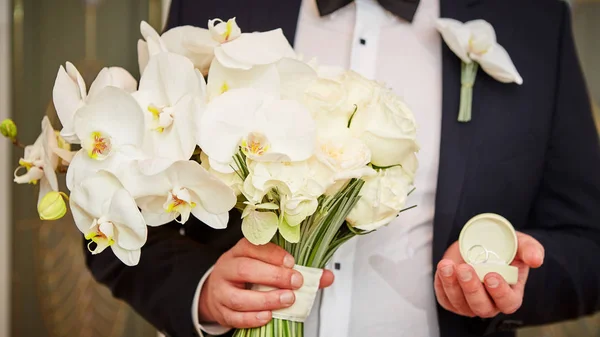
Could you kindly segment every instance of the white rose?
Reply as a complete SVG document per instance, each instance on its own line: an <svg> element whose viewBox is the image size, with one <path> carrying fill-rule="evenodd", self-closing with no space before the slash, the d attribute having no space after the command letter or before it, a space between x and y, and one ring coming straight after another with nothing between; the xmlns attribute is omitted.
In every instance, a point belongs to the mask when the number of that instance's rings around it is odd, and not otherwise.
<svg viewBox="0 0 600 337"><path fill-rule="evenodd" d="M353 108L349 108L347 102L348 98L346 89L342 83L332 79L319 78L315 81L305 90L303 103L308 109L315 120L319 129L326 132L332 128L347 128L348 122L354 110Z"/></svg>
<svg viewBox="0 0 600 337"><path fill-rule="evenodd" d="M350 225L356 228L367 231L375 230L390 223L405 206L407 196L412 187L412 178L400 167L396 166L385 170L381 170L374 176L364 178L365 183L360 192L360 198L356 205L346 219Z"/></svg>
<svg viewBox="0 0 600 337"><path fill-rule="evenodd" d="M359 110L363 110L365 106L369 105L377 94L381 86L379 83L368 79L353 71L348 71L341 76L340 80L343 84L346 92L349 97L346 108L354 112L355 106Z"/></svg>
<svg viewBox="0 0 600 337"><path fill-rule="evenodd" d="M316 210L318 206L318 201L316 197L310 196L300 195L295 196L284 196L284 198L281 207L284 214L284 217L288 225L293 227L298 225L305 219L313 214Z"/></svg>
<svg viewBox="0 0 600 337"><path fill-rule="evenodd" d="M352 119L350 128L353 134L363 140L371 150L371 164L380 167L388 167L396 165L402 165L412 176L417 168L416 153L419 149L416 139L416 124L413 114L403 101L389 90L381 88L374 95L372 101L363 108L359 107Z"/></svg>
<svg viewBox="0 0 600 337"><path fill-rule="evenodd" d="M371 152L368 146L361 140L352 136L350 130L346 128L338 130L331 130L329 134L325 135L320 135L317 140L317 148L315 152L316 158L334 172L333 180L346 180L374 174L375 172L371 167L367 166L371 161Z"/></svg>

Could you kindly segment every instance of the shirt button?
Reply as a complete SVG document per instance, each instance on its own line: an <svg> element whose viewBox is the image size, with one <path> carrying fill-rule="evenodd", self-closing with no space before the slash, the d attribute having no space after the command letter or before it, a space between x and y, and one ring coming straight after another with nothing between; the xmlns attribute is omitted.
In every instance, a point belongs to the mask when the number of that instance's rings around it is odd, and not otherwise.
<svg viewBox="0 0 600 337"><path fill-rule="evenodd" d="M334 269L337 270L341 270L341 264L337 262L335 263L334 264Z"/></svg>
<svg viewBox="0 0 600 337"><path fill-rule="evenodd" d="M366 45L366 41L367 43L366 39L362 38L361 37L359 41L361 45Z"/></svg>

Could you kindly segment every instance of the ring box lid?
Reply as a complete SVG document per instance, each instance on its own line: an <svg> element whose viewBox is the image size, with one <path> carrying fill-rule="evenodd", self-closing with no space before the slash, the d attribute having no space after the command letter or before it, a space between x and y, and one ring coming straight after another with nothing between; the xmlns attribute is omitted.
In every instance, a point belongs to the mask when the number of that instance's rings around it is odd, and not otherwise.
<svg viewBox="0 0 600 337"><path fill-rule="evenodd" d="M511 264L515 257L517 252L518 243L516 233L511 223L507 219L497 214L489 213L485 213L476 216L469 220L462 230L459 237L459 246L461 255L465 261L471 264Z"/></svg>

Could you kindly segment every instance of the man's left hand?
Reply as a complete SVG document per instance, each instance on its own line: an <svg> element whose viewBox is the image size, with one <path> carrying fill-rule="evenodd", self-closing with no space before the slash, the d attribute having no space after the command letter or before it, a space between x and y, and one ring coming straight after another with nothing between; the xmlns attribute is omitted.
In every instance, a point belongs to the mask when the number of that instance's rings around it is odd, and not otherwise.
<svg viewBox="0 0 600 337"><path fill-rule="evenodd" d="M521 308L525 286L530 268L537 268L542 265L544 258L544 248L539 242L529 235L517 232L518 248L516 257L511 265L519 267L518 283L511 287L498 273L490 273L486 275L483 284L479 279L473 268L462 259L457 241L451 245L446 252L443 259L438 263L434 281L436 297L441 306L445 309L460 315L471 317L492 318L500 313L511 314Z"/></svg>

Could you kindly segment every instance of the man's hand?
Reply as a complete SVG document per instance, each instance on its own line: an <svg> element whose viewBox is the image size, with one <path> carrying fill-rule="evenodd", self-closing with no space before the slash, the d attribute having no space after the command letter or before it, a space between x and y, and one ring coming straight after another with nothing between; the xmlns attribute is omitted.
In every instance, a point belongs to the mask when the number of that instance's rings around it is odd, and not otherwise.
<svg viewBox="0 0 600 337"><path fill-rule="evenodd" d="M524 289L530 268L537 268L542 265L544 258L544 250L542 245L529 235L517 232L518 248L516 257L512 264L519 268L518 284L511 286L498 274L494 273L487 274L484 279L485 285L480 281L473 268L462 259L457 241L451 245L438 265L434 281L436 297L441 306L447 310L463 316L489 318L496 316L500 313L511 314L518 310L522 303Z"/></svg>
<svg viewBox="0 0 600 337"><path fill-rule="evenodd" d="M271 320L273 310L282 309L290 306L296 301L292 290L300 288L303 283L303 278L300 273L292 269L295 263L294 258L282 248L272 243L261 246L254 246L244 238L230 250L221 256L204 285L201 292L199 307L199 317L201 322L216 322L223 326L237 328L250 328L263 326ZM275 287L282 290L266 292L247 290L247 284L259 284ZM321 279L320 288L329 287L333 282L334 277L332 272L325 270Z"/></svg>

